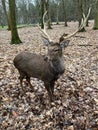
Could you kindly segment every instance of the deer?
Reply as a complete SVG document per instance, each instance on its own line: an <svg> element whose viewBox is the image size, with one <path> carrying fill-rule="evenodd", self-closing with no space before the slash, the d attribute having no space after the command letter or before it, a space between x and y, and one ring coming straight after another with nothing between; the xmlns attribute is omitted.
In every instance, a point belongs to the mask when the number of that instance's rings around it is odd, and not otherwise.
<svg viewBox="0 0 98 130"><path fill-rule="evenodd" d="M55 83L59 78L60 76L64 74L65 69L63 53L63 48L67 47L69 44L69 40L68 39L73 36L81 29L84 27L88 18L90 13L90 8L89 11L87 15L82 22L81 26L72 34L70 34L65 37L65 35L63 35L59 38L59 42L54 42L47 33L46 28L42 29L38 26L41 31L44 35L42 35L42 38L45 46L46 44L47 48L48 51L46 57L45 55L41 55L34 53L32 53L25 51L22 52L17 55L16 56L13 61L15 66L19 72L20 76L19 77L21 87L23 92L25 92L25 90L23 86L23 79L27 79L25 80L29 83L28 84L32 89L34 92L34 89L30 81L30 79L31 77L36 78L43 81L45 87L48 93L49 100L51 103L54 99L54 87ZM43 16L43 22L45 23L44 21L46 13L46 11Z"/></svg>

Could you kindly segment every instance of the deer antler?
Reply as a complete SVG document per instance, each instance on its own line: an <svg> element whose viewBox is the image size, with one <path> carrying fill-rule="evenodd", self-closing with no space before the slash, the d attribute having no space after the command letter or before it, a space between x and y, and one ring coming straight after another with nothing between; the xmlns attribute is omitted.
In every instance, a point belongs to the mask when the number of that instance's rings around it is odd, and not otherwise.
<svg viewBox="0 0 98 130"><path fill-rule="evenodd" d="M45 21L45 17L47 13L47 11L46 11L43 16L43 19L44 29L41 29L39 26L38 24L38 26L42 33L43 31L44 35L44 37L42 34L42 38L43 36L44 38L50 40L48 41L52 41L50 37L47 33L46 30Z"/></svg>
<svg viewBox="0 0 98 130"><path fill-rule="evenodd" d="M91 6L88 11L88 13L86 17L84 13L83 12L83 17L81 23L81 24L77 30L73 33L65 37L64 36L64 40L65 40L75 35L75 34L86 26L86 23L91 11Z"/></svg>

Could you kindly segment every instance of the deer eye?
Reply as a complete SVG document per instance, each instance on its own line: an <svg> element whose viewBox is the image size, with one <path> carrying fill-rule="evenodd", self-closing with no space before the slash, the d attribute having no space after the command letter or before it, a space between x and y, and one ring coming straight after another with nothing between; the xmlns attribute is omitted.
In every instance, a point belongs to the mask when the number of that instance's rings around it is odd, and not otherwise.
<svg viewBox="0 0 98 130"><path fill-rule="evenodd" d="M55 52L60 51L63 49L61 48L55 48L54 50Z"/></svg>
<svg viewBox="0 0 98 130"><path fill-rule="evenodd" d="M54 51L59 51L59 49L55 49Z"/></svg>

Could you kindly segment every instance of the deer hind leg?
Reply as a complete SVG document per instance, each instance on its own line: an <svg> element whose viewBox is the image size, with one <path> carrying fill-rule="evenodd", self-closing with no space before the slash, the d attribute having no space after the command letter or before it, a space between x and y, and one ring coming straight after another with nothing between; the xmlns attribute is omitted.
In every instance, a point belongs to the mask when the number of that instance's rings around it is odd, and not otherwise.
<svg viewBox="0 0 98 130"><path fill-rule="evenodd" d="M29 85L32 90L33 92L34 90L34 89L30 81L30 77L26 76L26 81L27 81Z"/></svg>

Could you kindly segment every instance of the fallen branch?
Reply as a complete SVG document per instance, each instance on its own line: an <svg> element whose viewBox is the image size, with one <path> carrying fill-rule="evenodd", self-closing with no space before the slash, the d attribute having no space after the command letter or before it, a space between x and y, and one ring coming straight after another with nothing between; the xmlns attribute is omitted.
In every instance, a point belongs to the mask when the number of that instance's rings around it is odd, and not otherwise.
<svg viewBox="0 0 98 130"><path fill-rule="evenodd" d="M80 44L77 46L86 46L84 47L89 46L94 46L91 44Z"/></svg>
<svg viewBox="0 0 98 130"><path fill-rule="evenodd" d="M76 46L86 46L84 47L89 46L95 46L91 44L80 44ZM75 46L75 44L71 44L68 46Z"/></svg>

